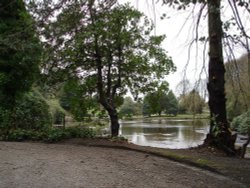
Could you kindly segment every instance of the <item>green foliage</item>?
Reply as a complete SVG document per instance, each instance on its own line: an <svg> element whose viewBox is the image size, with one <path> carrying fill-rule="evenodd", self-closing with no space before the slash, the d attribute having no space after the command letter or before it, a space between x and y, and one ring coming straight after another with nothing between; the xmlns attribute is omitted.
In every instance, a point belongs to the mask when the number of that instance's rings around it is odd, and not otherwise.
<svg viewBox="0 0 250 188"><path fill-rule="evenodd" d="M68 111L73 115L76 120L82 121L87 115L88 117L91 110L95 112L99 110L99 106L96 101L96 99L92 96L90 91L89 88L88 83L82 84L78 81L74 79L69 81L65 83L62 93L60 97L60 104L64 109Z"/></svg>
<svg viewBox="0 0 250 188"><path fill-rule="evenodd" d="M151 110L150 105L147 99L144 98L143 102L143 106L142 111L143 116L149 116L150 118L151 114Z"/></svg>
<svg viewBox="0 0 250 188"><path fill-rule="evenodd" d="M128 139L122 136L116 136L118 137L113 137L112 136L111 141L116 142L128 142Z"/></svg>
<svg viewBox="0 0 250 188"><path fill-rule="evenodd" d="M146 95L144 99L144 110L148 110L147 109L147 105L149 108L149 114L156 114L161 115L162 111L164 111L167 103L167 97L166 93L162 93L157 91L155 92L153 92ZM144 114L148 114L145 111L144 112Z"/></svg>
<svg viewBox="0 0 250 188"><path fill-rule="evenodd" d="M34 91L26 94L18 101L16 103L15 107L11 110L5 110L1 109L0 124L2 130L20 129L31 130L42 130L47 128L51 126L51 116L49 112L49 108L44 98L38 92Z"/></svg>
<svg viewBox="0 0 250 188"><path fill-rule="evenodd" d="M93 129L79 126L75 126L77 127L72 127L66 128L66 130L70 135L71 137L76 138L91 138L95 136L96 134L96 133Z"/></svg>
<svg viewBox="0 0 250 188"><path fill-rule="evenodd" d="M66 112L60 105L58 99L48 99L47 101L48 103L50 112L52 116L52 120L53 124L63 124L64 118L66 116Z"/></svg>
<svg viewBox="0 0 250 188"><path fill-rule="evenodd" d="M169 92L168 89L168 84L167 82L163 82L160 86L158 86L157 90L153 92L149 93L144 97L143 104L143 114L146 115L150 116L152 114L156 114L161 115L162 112L164 112L170 115L176 115L178 111L178 102L174 94L171 90Z"/></svg>
<svg viewBox="0 0 250 188"><path fill-rule="evenodd" d="M191 5L193 5L197 3L206 3L206 0L162 0L163 4L166 4L178 10L184 10Z"/></svg>
<svg viewBox="0 0 250 188"><path fill-rule="evenodd" d="M126 97L124 100L124 101L119 110L119 116L122 117L132 118L132 116L137 115L141 115L142 113L142 104L140 102L136 102L130 97Z"/></svg>
<svg viewBox="0 0 250 188"><path fill-rule="evenodd" d="M130 98L132 97L126 97L124 100L124 102L121 107L119 111L119 115L121 116L125 116L130 117L134 114L134 103L132 99Z"/></svg>
<svg viewBox="0 0 250 188"><path fill-rule="evenodd" d="M65 129L51 128L53 127L46 129L37 131L24 129L15 129L11 130L6 134L0 134L0 140L17 141L32 140L36 141L55 142L65 139L74 138L93 138L96 134L94 130L90 128L80 127L70 127Z"/></svg>
<svg viewBox="0 0 250 188"><path fill-rule="evenodd" d="M45 32L44 37L46 41L47 58L46 71L61 73L65 77L73 77L83 86L87 88L87 95L80 93L81 97L86 99L86 95L91 99L95 95L97 100L107 111L112 119L112 135L118 135L119 124L117 117L117 108L128 89L131 91L135 99L138 97L139 93L147 92L154 89L157 83L172 71L176 71L172 60L161 46L165 36L152 36L153 25L142 13L127 4L121 5L109 6L108 1L69 1L67 5L60 10L53 22L48 22L48 25L44 28ZM80 108L83 113L83 109L89 106L87 100L87 104L83 103Z"/></svg>
<svg viewBox="0 0 250 188"><path fill-rule="evenodd" d="M30 93L24 95L23 99L18 101L15 110L14 114L14 118L15 122L12 122L15 126L16 127L24 129L40 130L51 126L51 116L49 113L49 109L48 104L47 104L45 99L41 96L41 94L35 91L31 92L28 92Z"/></svg>
<svg viewBox="0 0 250 188"><path fill-rule="evenodd" d="M246 107L245 104L244 104L241 96L235 96L234 98L234 93L233 95L230 91L227 96L227 99L226 106L228 119L231 120L236 117L245 112L246 110L245 111Z"/></svg>
<svg viewBox="0 0 250 188"><path fill-rule="evenodd" d="M11 3L11 4L7 1L1 1L1 7L0 16L0 105L4 108L12 109L15 104L18 98L25 92L29 90L33 83L36 77L39 73L39 67L41 51L41 48L39 40L35 33L32 19L28 12L26 11L25 6L22 0L18 0Z"/></svg>
<svg viewBox="0 0 250 188"><path fill-rule="evenodd" d="M46 133L46 135L44 139L42 139L46 142L55 142L65 139L70 138L70 134L66 131L62 130L64 129L59 129L53 128L55 129L49 129Z"/></svg>
<svg viewBox="0 0 250 188"><path fill-rule="evenodd" d="M201 114L205 105L205 101L201 97L197 91L194 90L192 91L186 95L180 97L179 102L179 109L183 110L181 111L183 112L187 112L193 114Z"/></svg>
<svg viewBox="0 0 250 188"><path fill-rule="evenodd" d="M95 9L93 15L86 15L86 13L81 13L79 9L68 11L78 4L75 4L71 7L65 8L63 12L59 15L56 23L52 24L54 30L59 32L52 32L55 43L58 48L54 50L58 54L53 54L53 58L58 58L60 63L64 67L61 71L73 73L78 73L80 69L84 78L80 83L88 86L88 91L97 93L106 99L111 97L113 102L117 96L122 96L129 87L136 98L138 93L147 91L154 88L156 79L162 78L170 72L175 70L172 60L168 56L165 50L160 46L165 37L163 36L149 36L153 28L149 20L136 10L126 5L121 5L113 7L108 10L103 10L101 5L97 4L100 9ZM62 42L62 38L64 37L66 28L73 31L78 30L70 40ZM74 15L78 15L73 26L68 22L68 18ZM98 81L102 84L102 87L97 87ZM60 71L59 66L57 66L57 71ZM68 37L68 32L65 33ZM97 57L100 57L97 62Z"/></svg>
<svg viewBox="0 0 250 188"><path fill-rule="evenodd" d="M0 107L0 135L3 135L7 134L8 131L11 127L11 114L12 114L10 110L6 110L6 109Z"/></svg>
<svg viewBox="0 0 250 188"><path fill-rule="evenodd" d="M8 132L8 134L4 135L0 135L1 138L1 136L3 137L2 140L14 141L18 141L31 140L36 141L43 140L43 139L46 135L46 133L42 131L37 131L22 129L13 129Z"/></svg>
<svg viewBox="0 0 250 188"><path fill-rule="evenodd" d="M225 76L226 84L225 82L225 87L227 98L227 104L226 102L227 112L228 118L231 120L235 117L240 115L247 111L249 106L250 106L250 87L249 83L248 66L248 58L247 54L236 60L236 62L232 61L225 64L226 71Z"/></svg>
<svg viewBox="0 0 250 188"><path fill-rule="evenodd" d="M0 129L1 127L0 134L7 135L9 131L24 129L29 129L40 130L50 125L50 118L46 103L42 97L37 93L31 92L26 94L30 89L36 78L39 73L39 66L42 49L34 27L33 21L26 9L23 1L21 0L10 2L6 1L1 1L0 22ZM21 138L27 134L18 131L13 134Z"/></svg>
<svg viewBox="0 0 250 188"><path fill-rule="evenodd" d="M170 90L167 95L167 102L165 108L165 112L168 114L177 115L178 111L178 101L176 97L172 91Z"/></svg>
<svg viewBox="0 0 250 188"><path fill-rule="evenodd" d="M250 110L248 110L248 111L244 113L239 116L235 117L232 122L231 125L232 128L237 130L241 133L246 134L250 134Z"/></svg>
<svg viewBox="0 0 250 188"><path fill-rule="evenodd" d="M55 124L63 124L64 122L65 115L64 111L56 110L54 115L53 116L54 121L52 122Z"/></svg>
<svg viewBox="0 0 250 188"><path fill-rule="evenodd" d="M89 128L82 127L78 126L80 127L71 127L64 129L60 129L56 128L48 129L44 138L43 139L44 141L49 142L54 142L59 141L64 139L73 138L90 138L94 137L96 133L95 132L93 129Z"/></svg>
<svg viewBox="0 0 250 188"><path fill-rule="evenodd" d="M166 111L165 110L167 106L168 98L167 100L168 84L167 82L164 82L160 84L154 92L151 92L147 94L144 98L143 105L144 103L143 114L149 114L147 115L153 114L157 114L161 115L162 111Z"/></svg>

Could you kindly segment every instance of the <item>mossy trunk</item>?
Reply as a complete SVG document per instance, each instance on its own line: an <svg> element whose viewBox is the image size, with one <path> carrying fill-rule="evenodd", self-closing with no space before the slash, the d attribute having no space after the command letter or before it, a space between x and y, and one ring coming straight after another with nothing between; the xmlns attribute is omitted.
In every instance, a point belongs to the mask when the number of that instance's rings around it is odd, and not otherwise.
<svg viewBox="0 0 250 188"><path fill-rule="evenodd" d="M222 28L222 24L220 16L220 0L208 0L208 16L209 38L209 81L207 86L209 94L209 98L210 118L211 118L210 125L210 130L205 141L206 144L212 145L227 152L228 154L232 154L235 152L234 148L234 144L235 140L232 138L228 121L227 122L226 106L225 87L224 89L225 79L224 80L225 69L223 59L222 36L223 38Z"/></svg>

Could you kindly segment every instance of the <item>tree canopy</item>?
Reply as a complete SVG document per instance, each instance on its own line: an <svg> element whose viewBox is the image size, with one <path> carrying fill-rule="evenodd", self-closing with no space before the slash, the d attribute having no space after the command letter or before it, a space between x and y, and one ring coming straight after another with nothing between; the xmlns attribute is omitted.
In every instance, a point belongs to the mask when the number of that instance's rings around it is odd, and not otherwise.
<svg viewBox="0 0 250 188"><path fill-rule="evenodd" d="M85 117L89 116L90 111L96 111L100 108L96 100L96 97L91 95L88 91L86 87L86 85L81 85L78 80L68 80L64 85L61 93L59 96L59 101L61 106L66 110L71 113L76 120L80 121L84 120Z"/></svg>
<svg viewBox="0 0 250 188"><path fill-rule="evenodd" d="M167 93L169 89L168 87L168 83L167 82L163 82L158 86L157 87L154 91L148 93L144 98L143 104L144 106L144 110L143 114L149 114L147 115L153 114L157 114L160 116L163 111L165 111L167 103Z"/></svg>
<svg viewBox="0 0 250 188"><path fill-rule="evenodd" d="M178 101L176 97L172 91L173 90L170 90L167 95L167 103L165 108L166 108L165 110L166 114L175 115L177 115L178 111Z"/></svg>
<svg viewBox="0 0 250 188"><path fill-rule="evenodd" d="M124 101L119 110L119 113L120 117L124 117L123 116L131 118L129 117L132 117L134 115L141 115L142 113L142 104L140 102L136 102L130 97L126 97L125 96Z"/></svg>
<svg viewBox="0 0 250 188"><path fill-rule="evenodd" d="M129 89L136 98L140 92L152 90L161 79L175 69L172 61L165 50L160 45L166 36L150 36L153 26L149 20L141 13L128 5L118 5L105 9L105 3L99 2L92 2L86 3L76 2L71 6L65 7L57 17L56 21L51 24L51 30L48 30L53 38L53 43L48 43L52 49L57 49L50 54L52 58L48 61L47 65L50 66L50 62L54 62L54 70L64 72L80 80L80 84L87 85L89 93L96 94L99 102L108 112L111 119L111 127L112 135L116 136L118 133L119 126L116 108L121 96L123 96ZM68 21L74 18L74 23Z"/></svg>
<svg viewBox="0 0 250 188"><path fill-rule="evenodd" d="M152 114L158 114L160 117L163 111L164 112L169 115L176 115L178 111L178 102L174 94L171 90L169 92L168 84L167 82L163 82L153 91L150 92L145 95L143 102L143 114L146 115L150 116Z"/></svg>
<svg viewBox="0 0 250 188"><path fill-rule="evenodd" d="M39 67L41 51L41 46L37 35L35 29L33 21L31 17L27 11L24 3L22 0L18 0L11 3L7 1L1 1L0 22L0 103L2 107L7 108L12 108L15 102L16 98L24 92L29 90L35 79L35 77L39 72Z"/></svg>
<svg viewBox="0 0 250 188"><path fill-rule="evenodd" d="M205 105L205 103L204 99L200 96L198 92L194 90L193 90L186 95L182 95L180 98L180 104L179 104L181 109L185 111L194 115L197 114L201 114Z"/></svg>

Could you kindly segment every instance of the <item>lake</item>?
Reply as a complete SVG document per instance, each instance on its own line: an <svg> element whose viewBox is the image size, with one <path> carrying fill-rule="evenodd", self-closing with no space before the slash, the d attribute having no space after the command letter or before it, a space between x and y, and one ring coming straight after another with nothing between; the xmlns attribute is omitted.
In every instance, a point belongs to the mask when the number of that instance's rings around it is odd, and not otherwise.
<svg viewBox="0 0 250 188"><path fill-rule="evenodd" d="M121 128L119 134L127 138L129 142L136 144L136 145L147 146L162 148L179 149L194 147L202 144L206 136L209 131L209 120L179 120L173 119L175 120L165 119L154 119L156 120L148 119L141 120L125 121L120 121ZM250 145L249 143L245 157L250 159ZM236 145L241 146L245 141L239 140L240 134L236 141Z"/></svg>
<svg viewBox="0 0 250 188"><path fill-rule="evenodd" d="M127 137L128 141L138 145L165 148L177 149L194 147L202 144L209 130L209 125L208 120L180 120L158 119L154 120L148 119L142 119L144 120L126 121L121 121L120 135Z"/></svg>

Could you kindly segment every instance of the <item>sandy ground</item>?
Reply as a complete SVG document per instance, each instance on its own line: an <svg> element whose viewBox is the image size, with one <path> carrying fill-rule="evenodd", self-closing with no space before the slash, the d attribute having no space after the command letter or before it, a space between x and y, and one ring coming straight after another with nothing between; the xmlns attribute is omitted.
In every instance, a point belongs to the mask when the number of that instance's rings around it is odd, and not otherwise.
<svg viewBox="0 0 250 188"><path fill-rule="evenodd" d="M56 187L65 188L83 187L84 188L101 188L124 187L128 188L133 187L145 188L172 187L184 187L201 188L209 187L213 188L242 187L248 187L226 177L203 170L168 160L164 158L138 152L111 148L91 147L79 145L65 144L22 143L14 142L0 142L0 188L52 188Z"/></svg>

